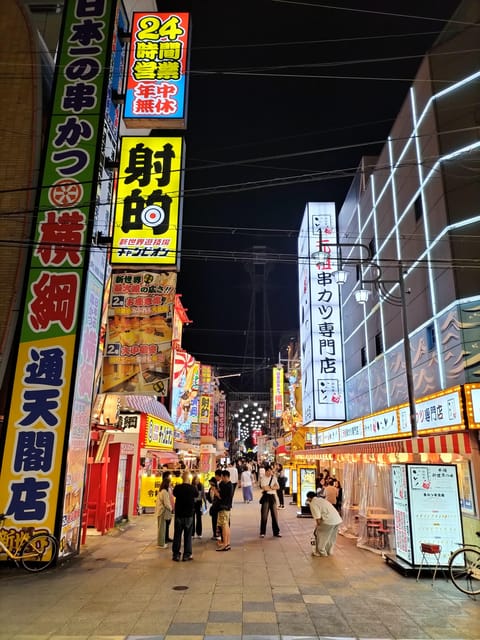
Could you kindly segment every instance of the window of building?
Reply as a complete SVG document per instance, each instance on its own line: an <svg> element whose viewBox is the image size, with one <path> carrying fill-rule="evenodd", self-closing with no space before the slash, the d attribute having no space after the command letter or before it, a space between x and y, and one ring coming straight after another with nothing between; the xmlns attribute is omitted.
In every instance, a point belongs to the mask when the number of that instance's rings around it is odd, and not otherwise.
<svg viewBox="0 0 480 640"><path fill-rule="evenodd" d="M421 219L422 219L424 214L423 209L423 205L422 200L420 194L416 199L414 203L415 222L416 221L417 222Z"/></svg>
<svg viewBox="0 0 480 640"><path fill-rule="evenodd" d="M367 360L366 347L362 347L360 351L361 361L361 366L364 367L367 365Z"/></svg>
<svg viewBox="0 0 480 640"><path fill-rule="evenodd" d="M376 247L375 238L372 238L369 243L369 247L371 254L372 257L375 256L376 252Z"/></svg>
<svg viewBox="0 0 480 640"><path fill-rule="evenodd" d="M383 352L383 343L382 334L378 332L375 336L375 345L376 355L378 356L382 354Z"/></svg>
<svg viewBox="0 0 480 640"><path fill-rule="evenodd" d="M435 328L433 324L431 324L426 327L426 337L427 347L429 351L431 351L435 348L436 344Z"/></svg>

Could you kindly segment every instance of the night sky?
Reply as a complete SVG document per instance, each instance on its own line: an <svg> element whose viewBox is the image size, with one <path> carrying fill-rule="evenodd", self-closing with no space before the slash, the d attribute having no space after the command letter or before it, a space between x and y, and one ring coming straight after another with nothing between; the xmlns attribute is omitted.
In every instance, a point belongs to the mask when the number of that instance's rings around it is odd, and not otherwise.
<svg viewBox="0 0 480 640"><path fill-rule="evenodd" d="M336 0L330 4L276 0L252 0L237 2L195 0L191 2L159 3L159 10L190 10L192 17L192 46L191 50L181 272L177 287L192 323L184 332L183 347L203 363L216 365L218 375L245 371L241 377L224 379L222 389L264 392L262 372L277 361L281 337L298 332L296 247L299 227L307 201L335 201L339 211L361 156L378 154L403 103L422 58L458 5L457 0L425 0L394 2L367 0ZM244 256L256 246L264 246L270 256L266 262L266 277L255 298L257 311L253 322L251 313L253 269L260 281L263 269Z"/></svg>

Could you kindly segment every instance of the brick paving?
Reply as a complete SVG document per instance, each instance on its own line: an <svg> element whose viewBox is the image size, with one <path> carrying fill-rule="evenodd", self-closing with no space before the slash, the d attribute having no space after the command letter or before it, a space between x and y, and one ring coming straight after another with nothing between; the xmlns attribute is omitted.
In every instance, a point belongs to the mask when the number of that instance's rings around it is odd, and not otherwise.
<svg viewBox="0 0 480 640"><path fill-rule="evenodd" d="M258 497L250 504L241 503L241 492L237 491L232 517L232 550L224 553L215 552L209 516L204 515L204 537L194 540L194 562L172 562L171 550L156 547L156 523L153 515L145 514L103 536L89 534L79 556L43 574L33 575L5 565L0 566L0 640L300 640L321 639L361 640L368 639L422 640L427 639L480 640L480 603L462 594L441 576L433 587L428 573L417 583L414 576L405 576L386 564L380 555L356 547L355 540L339 536L334 556L325 558L311 557L310 539L313 526L312 519L297 518L297 508L286 501L286 508L279 511L282 538L273 537L270 528L265 538L259 538L259 512Z"/></svg>

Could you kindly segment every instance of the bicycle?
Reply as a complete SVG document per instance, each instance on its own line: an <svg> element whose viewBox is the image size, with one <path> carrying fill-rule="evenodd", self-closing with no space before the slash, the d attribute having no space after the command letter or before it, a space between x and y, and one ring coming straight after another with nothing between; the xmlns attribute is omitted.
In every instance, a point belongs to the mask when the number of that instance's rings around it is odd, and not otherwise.
<svg viewBox="0 0 480 640"><path fill-rule="evenodd" d="M450 577L454 586L462 592L470 596L480 595L480 546L472 544L463 544L460 548L451 553L448 564L448 569ZM480 531L475 534L480 537Z"/></svg>
<svg viewBox="0 0 480 640"><path fill-rule="evenodd" d="M20 564L26 571L33 572L40 572L50 567L56 560L59 545L55 537L47 533L35 533L35 529L31 528L24 528L20 530L20 536L19 541L15 540L13 551L5 543L1 536L2 530L0 529L0 556L5 556L9 559L14 561L17 566ZM0 514L0 528L6 520L6 514Z"/></svg>

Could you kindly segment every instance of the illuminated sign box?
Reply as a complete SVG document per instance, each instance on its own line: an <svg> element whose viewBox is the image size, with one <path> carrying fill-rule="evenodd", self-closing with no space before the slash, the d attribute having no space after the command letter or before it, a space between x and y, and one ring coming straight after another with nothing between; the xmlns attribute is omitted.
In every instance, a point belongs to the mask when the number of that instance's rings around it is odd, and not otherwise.
<svg viewBox="0 0 480 640"><path fill-rule="evenodd" d="M183 177L184 142L182 137L122 137L113 240L111 264L133 265L153 265L177 270L179 266L179 255Z"/></svg>
<svg viewBox="0 0 480 640"><path fill-rule="evenodd" d="M186 129L186 106L189 36L189 13L135 13L133 14L124 110L124 121L127 128L171 129Z"/></svg>

